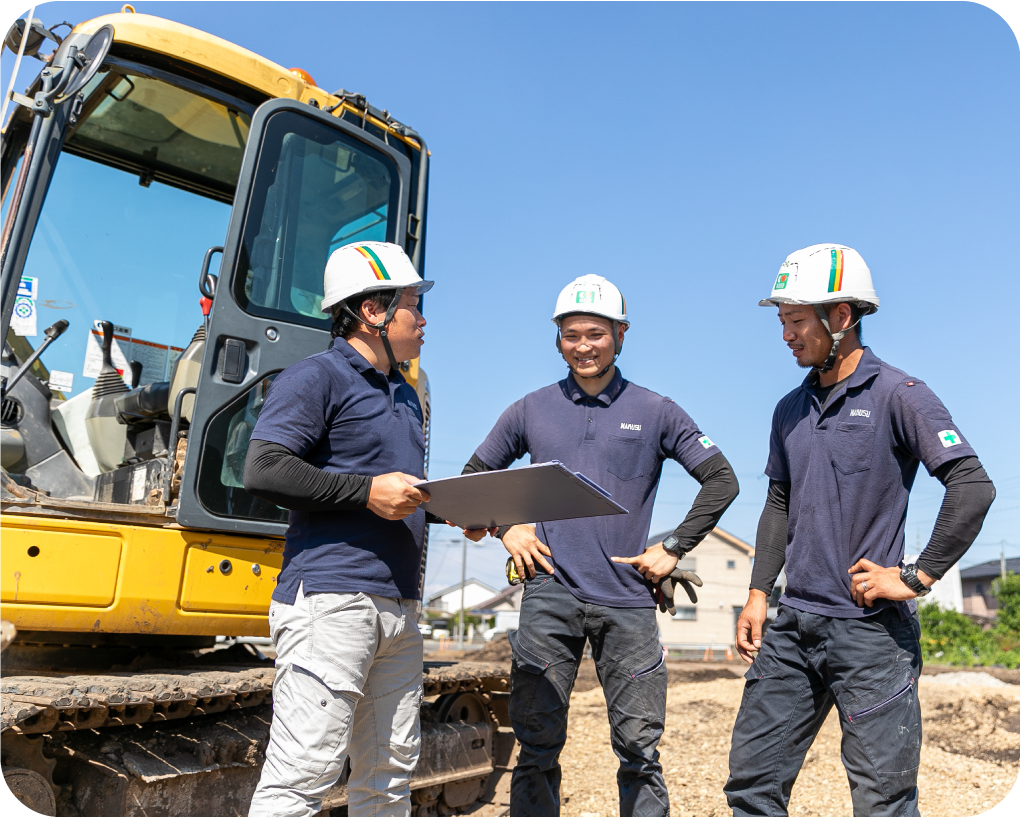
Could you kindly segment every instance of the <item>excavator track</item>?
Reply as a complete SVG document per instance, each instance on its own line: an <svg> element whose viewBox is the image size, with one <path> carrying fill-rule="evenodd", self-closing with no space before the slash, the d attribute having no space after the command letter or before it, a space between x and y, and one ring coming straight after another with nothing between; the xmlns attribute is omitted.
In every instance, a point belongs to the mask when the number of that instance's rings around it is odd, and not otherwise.
<svg viewBox="0 0 1020 817"><path fill-rule="evenodd" d="M4 735L5 774L37 774L54 789L55 813L65 817L208 815L245 814L261 768L272 715L271 693L276 670L268 664L260 666L208 666L94 673L6 670L0 685L0 730ZM491 817L503 813L515 746L506 711L510 675L503 664L444 661L423 664L422 755L412 779L412 816L433 817L469 811ZM345 813L347 769L322 804L336 815ZM49 765L27 770L28 746L39 742Z"/></svg>

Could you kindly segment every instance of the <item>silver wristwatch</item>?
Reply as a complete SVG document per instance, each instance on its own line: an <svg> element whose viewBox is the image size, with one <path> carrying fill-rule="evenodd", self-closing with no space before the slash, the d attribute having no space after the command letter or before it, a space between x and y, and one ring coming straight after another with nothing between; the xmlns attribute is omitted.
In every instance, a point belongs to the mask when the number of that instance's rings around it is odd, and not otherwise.
<svg viewBox="0 0 1020 817"><path fill-rule="evenodd" d="M906 566L901 569L900 576L901 580L919 597L925 596L931 592L931 588L925 586L917 576L917 566L915 562Z"/></svg>

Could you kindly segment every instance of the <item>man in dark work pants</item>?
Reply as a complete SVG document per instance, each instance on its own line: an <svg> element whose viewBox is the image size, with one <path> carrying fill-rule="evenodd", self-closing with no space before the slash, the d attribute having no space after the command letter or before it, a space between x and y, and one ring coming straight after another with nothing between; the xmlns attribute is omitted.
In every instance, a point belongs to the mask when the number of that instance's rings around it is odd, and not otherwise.
<svg viewBox="0 0 1020 817"><path fill-rule="evenodd" d="M841 245L815 245L791 254L780 269L771 294L761 305L777 305L784 338L800 367L812 369L802 384L779 402L773 417L767 475L770 480L767 503L759 525L749 599L737 623L737 651L751 666L733 733L726 796L735 816L783 815L804 757L828 712L836 705L843 733L842 752L856 817L915 817L922 723L917 693L921 662L915 598L922 596L961 558L975 538L995 494L992 484L944 405L924 383L883 362L861 344L860 319L879 308L869 269L856 251ZM920 462L947 487L931 540L914 565L903 566L904 528L909 492ZM775 622L761 638L768 596L784 563L788 582Z"/></svg>
<svg viewBox="0 0 1020 817"><path fill-rule="evenodd" d="M679 559L707 536L738 492L736 478L722 453L675 402L625 380L614 364L629 324L620 290L604 278L588 274L571 283L560 293L553 319L559 329L558 346L570 370L565 380L529 394L506 410L465 468L466 472L500 469L528 454L534 463L556 460L600 483L630 512L626 515L515 526L498 531L521 576L527 576L518 631L512 637L513 655L510 717L521 748L511 787L511 815L550 817L559 813L560 768L558 759L566 737L569 698L586 640L590 645L609 710L612 746L620 761L618 776L621 817L660 817L669 813L668 795L656 749L664 727L667 672L658 637L653 589L676 568ZM703 486L685 520L664 543L645 550L652 508L664 459L675 459Z"/></svg>

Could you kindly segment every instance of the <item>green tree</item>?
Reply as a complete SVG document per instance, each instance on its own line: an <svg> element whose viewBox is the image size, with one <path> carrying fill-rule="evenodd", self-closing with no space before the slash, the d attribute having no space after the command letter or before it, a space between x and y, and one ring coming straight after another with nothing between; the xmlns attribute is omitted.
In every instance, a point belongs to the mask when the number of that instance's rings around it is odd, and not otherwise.
<svg viewBox="0 0 1020 817"><path fill-rule="evenodd" d="M996 579L992 585L992 593L997 600L998 606L996 620L996 629L1005 635L1013 635L1020 638L1020 575L1009 571L1004 578Z"/></svg>
<svg viewBox="0 0 1020 817"><path fill-rule="evenodd" d="M984 634L979 626L962 614L950 609L942 608L936 601L928 601L918 605L918 614L922 632L920 640L923 658L926 662L972 666L976 663L984 641Z"/></svg>

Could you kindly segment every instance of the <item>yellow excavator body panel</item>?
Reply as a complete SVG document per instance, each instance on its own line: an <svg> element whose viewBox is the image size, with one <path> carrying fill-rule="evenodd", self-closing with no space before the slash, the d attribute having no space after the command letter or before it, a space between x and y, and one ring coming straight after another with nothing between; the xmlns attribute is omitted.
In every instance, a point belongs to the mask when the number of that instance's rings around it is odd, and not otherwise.
<svg viewBox="0 0 1020 817"><path fill-rule="evenodd" d="M283 540L170 528L39 517L5 513L0 541L0 608L4 619L16 621L20 630L206 636L268 636L268 605L282 565Z"/></svg>

